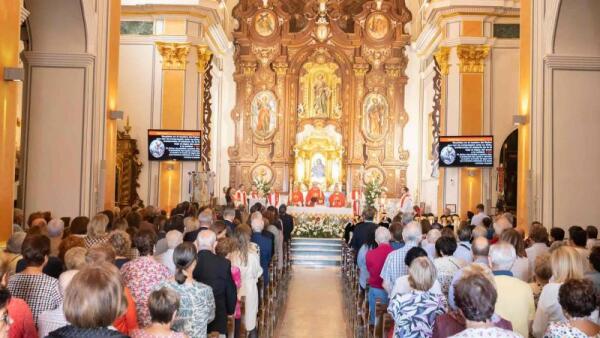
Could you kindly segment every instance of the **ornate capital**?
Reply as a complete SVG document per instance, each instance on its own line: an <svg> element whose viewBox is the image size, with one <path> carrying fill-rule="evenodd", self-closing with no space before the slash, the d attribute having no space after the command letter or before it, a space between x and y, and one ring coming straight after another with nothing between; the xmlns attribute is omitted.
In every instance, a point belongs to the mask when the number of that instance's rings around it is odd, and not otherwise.
<svg viewBox="0 0 600 338"><path fill-rule="evenodd" d="M210 50L207 45L196 45L197 53L197 61L196 63L198 72L203 74L205 72L213 54Z"/></svg>
<svg viewBox="0 0 600 338"><path fill-rule="evenodd" d="M279 62L280 63L275 63L273 64L273 68L277 76L284 76L288 73L287 72L289 66L287 63Z"/></svg>
<svg viewBox="0 0 600 338"><path fill-rule="evenodd" d="M162 58L162 70L185 70L187 62L187 57L190 47L190 43L176 43L160 42L156 42L157 48Z"/></svg>
<svg viewBox="0 0 600 338"><path fill-rule="evenodd" d="M457 55L460 61L460 66L459 68L461 73L482 73L484 69L485 60L489 53L489 46L481 45L458 45L457 48Z"/></svg>
<svg viewBox="0 0 600 338"><path fill-rule="evenodd" d="M440 72L443 76L447 76L448 75L449 67L448 61L450 48L446 47L440 47L438 51L434 53L434 57L436 61L439 66Z"/></svg>
<svg viewBox="0 0 600 338"><path fill-rule="evenodd" d="M369 65L367 64L354 64L353 68L354 72L357 77L364 77L368 71L369 69Z"/></svg>
<svg viewBox="0 0 600 338"><path fill-rule="evenodd" d="M242 68L242 72L244 76L249 77L254 75L256 71L257 66L256 62L243 62L241 65Z"/></svg>
<svg viewBox="0 0 600 338"><path fill-rule="evenodd" d="M400 77L402 70L402 65L398 64L386 64L385 67L385 71L388 77L396 79L394 78L396 78Z"/></svg>

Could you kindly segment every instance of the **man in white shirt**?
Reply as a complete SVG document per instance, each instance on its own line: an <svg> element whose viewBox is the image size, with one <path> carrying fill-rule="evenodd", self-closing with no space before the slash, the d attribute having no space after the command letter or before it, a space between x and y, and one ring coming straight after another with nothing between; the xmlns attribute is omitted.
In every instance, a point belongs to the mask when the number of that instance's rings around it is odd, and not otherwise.
<svg viewBox="0 0 600 338"><path fill-rule="evenodd" d="M459 240L457 248L454 253L453 256L462 260L468 263L471 263L473 259L473 255L471 249L471 243L470 243L472 231L470 226L466 226L458 230L458 238Z"/></svg>
<svg viewBox="0 0 600 338"><path fill-rule="evenodd" d="M413 212L413 199L409 191L408 187L403 187L401 191L402 193L400 200L400 211L404 213L405 214L412 214Z"/></svg>
<svg viewBox="0 0 600 338"><path fill-rule="evenodd" d="M483 219L489 216L484 212L485 208L483 204L479 204L476 206L477 212L477 214L473 216L472 220L471 221L471 225L477 226L479 225L483 225Z"/></svg>
<svg viewBox="0 0 600 338"><path fill-rule="evenodd" d="M393 289L389 296L390 300L397 294L403 295L411 291L412 289L408 280L409 275L404 275L397 278L394 284ZM420 247L412 247L406 254L404 262L407 267L409 267L413 260L419 257L427 257L428 253L424 249ZM437 279L429 290L433 293L442 294L441 286Z"/></svg>
<svg viewBox="0 0 600 338"><path fill-rule="evenodd" d="M176 230L172 230L167 233L165 237L167 242L168 249L163 253L154 257L156 260L166 266L171 273L171 274L175 274L176 268L173 260L173 256L174 250L179 244L183 243L183 234Z"/></svg>

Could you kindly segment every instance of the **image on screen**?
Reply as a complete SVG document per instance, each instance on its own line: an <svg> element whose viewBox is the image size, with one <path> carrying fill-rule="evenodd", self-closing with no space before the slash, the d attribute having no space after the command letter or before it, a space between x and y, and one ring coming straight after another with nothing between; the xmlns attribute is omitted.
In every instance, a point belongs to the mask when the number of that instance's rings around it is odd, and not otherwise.
<svg viewBox="0 0 600 338"><path fill-rule="evenodd" d="M150 161L201 161L201 156L200 148L201 140L201 132L194 130L148 130L148 157Z"/></svg>
<svg viewBox="0 0 600 338"><path fill-rule="evenodd" d="M439 163L440 167L493 167L493 136L440 136L439 149Z"/></svg>

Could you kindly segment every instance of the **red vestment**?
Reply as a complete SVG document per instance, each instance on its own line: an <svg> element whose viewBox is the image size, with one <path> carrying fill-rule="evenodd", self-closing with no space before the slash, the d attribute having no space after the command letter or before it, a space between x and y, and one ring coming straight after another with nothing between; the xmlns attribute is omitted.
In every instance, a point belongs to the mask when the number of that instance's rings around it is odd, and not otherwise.
<svg viewBox="0 0 600 338"><path fill-rule="evenodd" d="M247 204L247 194L246 192L242 190L238 190L235 194L235 200L239 203L237 204L242 205L246 206Z"/></svg>
<svg viewBox="0 0 600 338"><path fill-rule="evenodd" d="M291 202L293 206L302 206L304 201L304 199L303 195L301 191L294 191L292 194L291 198Z"/></svg>
<svg viewBox="0 0 600 338"><path fill-rule="evenodd" d="M278 207L279 203L279 193L275 192L267 195L267 201L269 205L276 207Z"/></svg>
<svg viewBox="0 0 600 338"><path fill-rule="evenodd" d="M344 194L340 192L335 192L330 195L329 199L329 203L330 207L338 208L345 207L346 205L346 198Z"/></svg>
<svg viewBox="0 0 600 338"><path fill-rule="evenodd" d="M324 204L324 195L318 187L312 187L308 192L306 198L306 205L309 206L314 206L315 204L322 205ZM316 199L316 202L312 202L313 198Z"/></svg>

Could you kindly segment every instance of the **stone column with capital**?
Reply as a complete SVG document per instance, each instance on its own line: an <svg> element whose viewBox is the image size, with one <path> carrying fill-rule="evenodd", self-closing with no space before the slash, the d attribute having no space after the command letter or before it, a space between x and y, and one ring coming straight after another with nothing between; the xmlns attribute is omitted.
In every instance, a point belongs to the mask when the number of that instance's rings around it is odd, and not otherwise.
<svg viewBox="0 0 600 338"><path fill-rule="evenodd" d="M187 58L190 47L190 43L156 42L156 46L162 58L162 96L161 129L183 129L183 124L184 103L185 87L185 70L187 66ZM171 210L180 202L182 173L180 163L174 161L160 162L159 181L159 207L165 210Z"/></svg>
<svg viewBox="0 0 600 338"><path fill-rule="evenodd" d="M458 59L460 94L460 120L459 129L460 135L481 135L483 131L484 101L484 78L485 62L489 52L489 46L483 45L460 45L455 48ZM483 180L481 168L461 168L459 176L460 182L459 208L461 217L464 217L469 210L474 210L475 206L480 203L485 203L482 199L483 193Z"/></svg>

